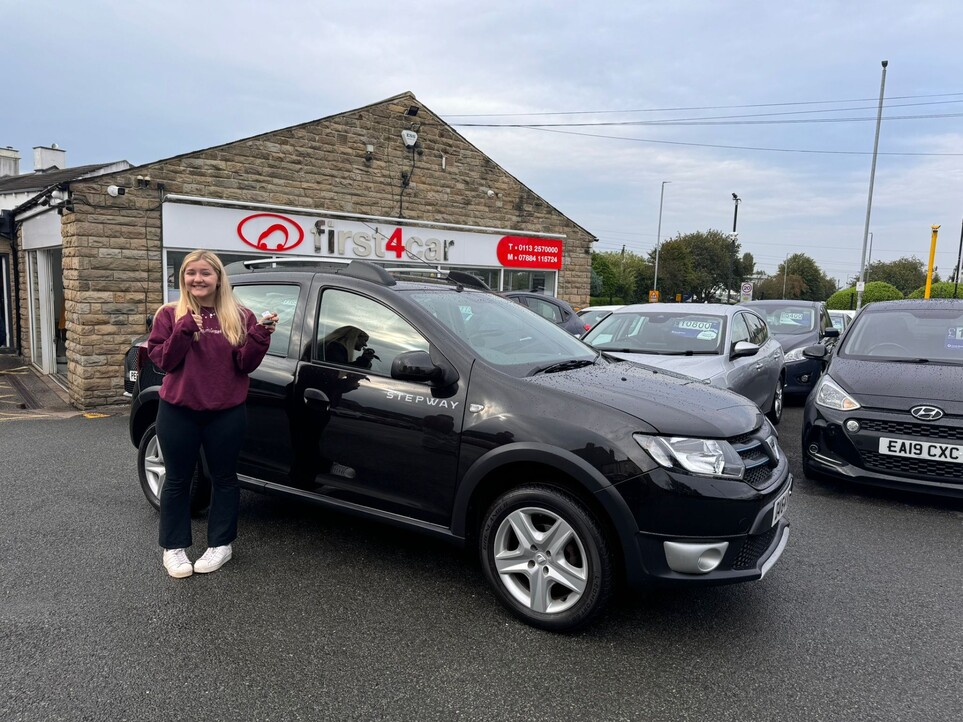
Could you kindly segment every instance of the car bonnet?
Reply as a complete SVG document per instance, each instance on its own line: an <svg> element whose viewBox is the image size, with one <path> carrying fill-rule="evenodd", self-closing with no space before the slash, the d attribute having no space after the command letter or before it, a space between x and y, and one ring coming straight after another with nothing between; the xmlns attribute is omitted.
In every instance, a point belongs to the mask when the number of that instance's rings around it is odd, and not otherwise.
<svg viewBox="0 0 963 722"><path fill-rule="evenodd" d="M603 361L591 366L555 373L542 374L525 378L531 383L607 406L636 418L665 435L713 438L727 438L747 433L758 427L762 420L761 414L755 405L743 397L728 391L711 387L701 381L669 371L646 367L626 361L612 363Z"/></svg>
<svg viewBox="0 0 963 722"><path fill-rule="evenodd" d="M915 363L860 360L837 356L832 362L828 374L864 407L904 411L919 404L927 402L940 407L946 414L963 415L963 370L960 366L933 363Z"/></svg>

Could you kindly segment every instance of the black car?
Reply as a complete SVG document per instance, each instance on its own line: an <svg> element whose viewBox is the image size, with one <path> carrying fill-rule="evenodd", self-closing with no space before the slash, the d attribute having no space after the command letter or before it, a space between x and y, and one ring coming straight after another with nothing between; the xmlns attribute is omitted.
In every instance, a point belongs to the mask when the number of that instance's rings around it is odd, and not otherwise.
<svg viewBox="0 0 963 722"><path fill-rule="evenodd" d="M501 294L526 307L577 337L582 336L586 332L585 324L567 301L536 292L526 291L508 291Z"/></svg>
<svg viewBox="0 0 963 722"><path fill-rule="evenodd" d="M684 376L608 357L515 303L456 275L437 281L399 279L371 264L355 262L339 271L314 267L230 269L235 295L254 312L277 311L280 318L266 359L251 376L246 434L239 465L242 486L357 514L475 548L487 577L500 600L521 619L540 627L562 631L584 624L602 609L619 579L635 586L651 584L704 585L760 579L780 557L789 536L785 511L793 480L772 426L750 400ZM154 427L161 376L140 346L132 350L130 438L137 450L141 487L156 507L166 470ZM365 365L327 355L327 340L347 326L358 326L369 337ZM206 504L206 471L201 463L195 479L194 509Z"/></svg>
<svg viewBox="0 0 963 722"><path fill-rule="evenodd" d="M963 300L907 300L873 303L860 311L831 355L820 345L805 350L807 356L821 363L828 358L828 367L806 403L802 436L803 464L807 475L824 475L844 480L927 491L946 495L963 496Z"/></svg>
<svg viewBox="0 0 963 722"><path fill-rule="evenodd" d="M822 364L816 360L803 356L803 349L815 344L824 344L830 349L841 333L834 325L824 302L793 300L763 300L745 302L741 305L749 306L765 316L770 333L781 343L785 355L786 371L786 384L784 390L786 396L806 397L812 391L822 370Z"/></svg>

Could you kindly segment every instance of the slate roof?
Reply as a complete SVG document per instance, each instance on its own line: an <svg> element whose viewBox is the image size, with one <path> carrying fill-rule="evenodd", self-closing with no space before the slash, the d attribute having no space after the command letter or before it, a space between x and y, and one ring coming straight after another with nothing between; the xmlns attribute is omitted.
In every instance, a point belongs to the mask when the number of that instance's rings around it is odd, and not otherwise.
<svg viewBox="0 0 963 722"><path fill-rule="evenodd" d="M71 167L64 169L55 168L50 170L17 175L0 177L0 194L5 193L39 191L52 186L80 178L117 163L113 162Z"/></svg>

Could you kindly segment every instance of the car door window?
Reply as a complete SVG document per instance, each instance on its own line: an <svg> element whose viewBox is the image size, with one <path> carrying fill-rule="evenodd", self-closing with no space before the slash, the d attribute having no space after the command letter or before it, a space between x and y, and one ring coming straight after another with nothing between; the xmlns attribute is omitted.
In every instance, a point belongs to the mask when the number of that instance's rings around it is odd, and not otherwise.
<svg viewBox="0 0 963 722"><path fill-rule="evenodd" d="M753 314L743 314L745 320L749 329L750 338L748 339L753 343L762 346L768 341L769 336L767 326L763 320Z"/></svg>
<svg viewBox="0 0 963 722"><path fill-rule="evenodd" d="M745 318L745 314L739 313L734 316L732 322L731 342L730 349L734 348L735 344L741 341L750 341L750 333Z"/></svg>
<svg viewBox="0 0 963 722"><path fill-rule="evenodd" d="M245 284L233 286L233 293L238 301L260 318L264 312L275 312L278 316L275 333L272 333L268 354L287 356L300 290L299 285L261 284Z"/></svg>
<svg viewBox="0 0 963 722"><path fill-rule="evenodd" d="M316 360L339 365L365 369L375 374L389 376L393 359L401 353L414 350L429 351L429 343L418 331L394 311L373 300L357 294L337 289L324 290L321 298L318 316L315 355Z"/></svg>

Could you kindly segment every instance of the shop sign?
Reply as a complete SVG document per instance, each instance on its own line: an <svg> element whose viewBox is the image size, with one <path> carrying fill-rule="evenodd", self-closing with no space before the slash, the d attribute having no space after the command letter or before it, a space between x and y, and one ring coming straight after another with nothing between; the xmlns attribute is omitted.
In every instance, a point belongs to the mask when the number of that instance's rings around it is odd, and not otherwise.
<svg viewBox="0 0 963 722"><path fill-rule="evenodd" d="M266 212L249 209L168 202L163 205L163 243L166 248L192 249L200 246L214 251L235 252L254 250L273 255L288 253L294 255L405 262L416 260L456 265L558 270L562 267L563 240L503 234L497 232L445 229L414 225L398 225L378 219L347 219L279 212Z"/></svg>

